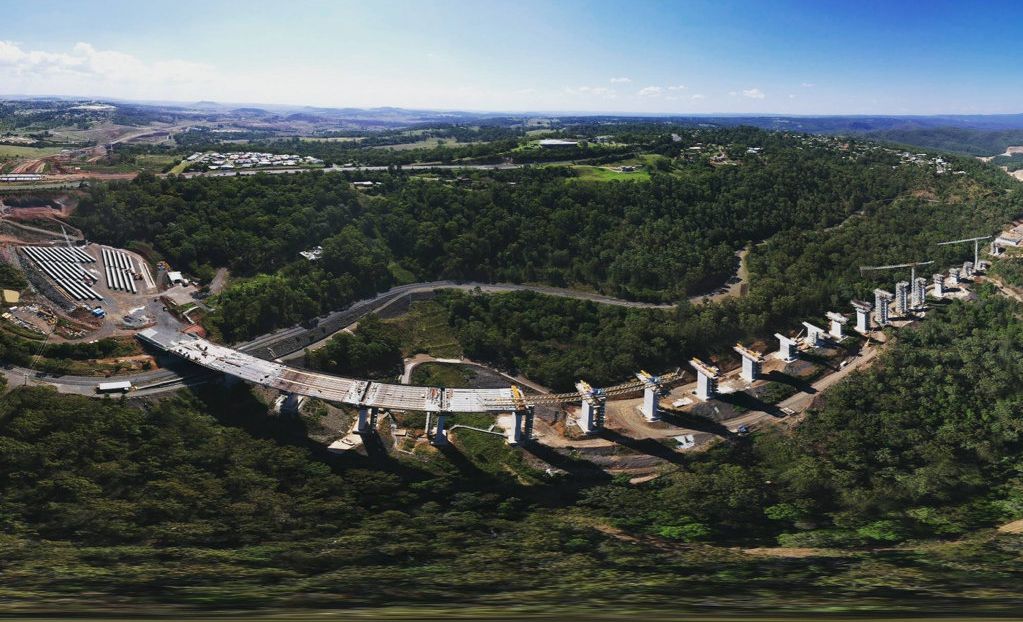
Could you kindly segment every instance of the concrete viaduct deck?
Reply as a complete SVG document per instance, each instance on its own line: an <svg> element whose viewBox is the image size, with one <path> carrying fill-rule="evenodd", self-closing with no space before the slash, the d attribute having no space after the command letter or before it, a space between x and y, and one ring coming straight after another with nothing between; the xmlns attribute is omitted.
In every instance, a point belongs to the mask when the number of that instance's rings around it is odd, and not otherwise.
<svg viewBox="0 0 1023 622"><path fill-rule="evenodd" d="M496 389L459 389L390 384L318 373L267 360L187 334L166 332L153 328L138 333L138 337L145 343L205 368L249 382L278 390L287 394L306 396L364 408L408 410L442 413L469 413L480 412L499 413L522 410L530 406L583 401L582 393L526 395L515 386ZM657 377L645 373L645 378L595 391L605 398L640 392L657 393L661 387L680 380L683 375L677 371Z"/></svg>

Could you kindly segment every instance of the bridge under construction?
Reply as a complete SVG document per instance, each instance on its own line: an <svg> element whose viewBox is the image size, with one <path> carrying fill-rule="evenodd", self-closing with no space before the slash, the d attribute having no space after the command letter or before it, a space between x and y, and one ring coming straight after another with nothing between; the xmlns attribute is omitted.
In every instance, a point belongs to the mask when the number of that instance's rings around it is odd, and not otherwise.
<svg viewBox="0 0 1023 622"><path fill-rule="evenodd" d="M581 413L576 422L585 435L603 427L605 404L608 399L642 395L641 413L647 422L659 420L659 397L684 377L680 370L657 376L641 371L634 380L604 388L594 388L581 380L570 393L525 393L517 386L492 389L444 388L385 383L330 375L293 367L211 342L193 335L148 328L136 335L145 343L215 372L280 391L285 400L302 396L358 407L357 433L368 433L374 430L378 412L388 410L425 412L430 416L437 417L433 444L446 444L445 416L458 413L514 413L514 429L506 430L510 444L531 436L534 407L578 404ZM896 282L896 296L879 289L875 291L875 304L852 300L856 316L856 332L866 335L890 325L890 303L895 302L897 316L904 321L916 316L926 308L927 279L914 277L917 266L930 265L933 260L894 265L862 267L862 271L912 268L912 282ZM842 328L849 320L841 313L829 312L830 331L805 321L805 338L776 334L780 349L775 357L788 364L798 358L800 348L815 349L828 340L841 341L846 338ZM690 363L696 371L696 397L702 401L715 400L721 374L718 368L694 358ZM941 273L933 275L932 297L946 298L946 280L953 288L963 277L971 278L976 270L985 268L984 262L964 262L962 269L954 267L947 278ZM766 355L737 344L735 350L743 359L741 378L750 384L759 378ZM871 310L876 322L871 322Z"/></svg>
<svg viewBox="0 0 1023 622"><path fill-rule="evenodd" d="M434 437L443 439L443 415L457 413L524 413L539 405L558 405L576 402L602 402L608 398L644 393L644 415L651 420L657 419L657 396L665 388L682 379L683 373L678 370L658 377L645 372L638 373L636 380L601 389L586 388L575 392L555 394L526 394L517 386L495 389L458 389L403 385L340 377L301 369L262 359L191 335L148 329L137 334L143 342L211 370L252 383L275 389L287 395L305 396L359 407L359 432L368 431L369 423L380 409L423 411L438 414L438 434Z"/></svg>

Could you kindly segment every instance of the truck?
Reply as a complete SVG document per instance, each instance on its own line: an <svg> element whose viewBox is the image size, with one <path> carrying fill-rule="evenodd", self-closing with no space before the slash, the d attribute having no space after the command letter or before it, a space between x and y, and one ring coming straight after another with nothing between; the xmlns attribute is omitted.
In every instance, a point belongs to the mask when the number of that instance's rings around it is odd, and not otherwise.
<svg viewBox="0 0 1023 622"><path fill-rule="evenodd" d="M130 381L118 381L114 382L109 382L99 383L96 388L96 392L99 394L122 393L127 393L134 388Z"/></svg>

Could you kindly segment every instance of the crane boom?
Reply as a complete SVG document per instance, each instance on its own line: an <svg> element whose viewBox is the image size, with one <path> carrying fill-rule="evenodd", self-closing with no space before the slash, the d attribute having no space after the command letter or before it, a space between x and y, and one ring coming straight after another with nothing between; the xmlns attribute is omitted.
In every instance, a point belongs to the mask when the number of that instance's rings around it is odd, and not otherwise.
<svg viewBox="0 0 1023 622"><path fill-rule="evenodd" d="M980 270L979 247L979 243L981 240L990 239L991 235L986 236L980 236L976 237L937 243L938 246L950 245L962 243L973 242L974 244L974 265Z"/></svg>
<svg viewBox="0 0 1023 622"><path fill-rule="evenodd" d="M958 240L942 242L936 244L940 246L969 242L974 242L992 238L991 234L986 236L981 236L977 237Z"/></svg>
<svg viewBox="0 0 1023 622"><path fill-rule="evenodd" d="M916 268L919 266L934 264L933 260L930 261L914 262L882 266L861 266L860 269L861 274L866 271L905 268L911 268L911 281L915 282L916 276Z"/></svg>
<svg viewBox="0 0 1023 622"><path fill-rule="evenodd" d="M906 267L914 268L918 266L933 264L933 260L929 261L908 263L880 266L864 266L860 267L861 272L864 271L903 268L908 268Z"/></svg>

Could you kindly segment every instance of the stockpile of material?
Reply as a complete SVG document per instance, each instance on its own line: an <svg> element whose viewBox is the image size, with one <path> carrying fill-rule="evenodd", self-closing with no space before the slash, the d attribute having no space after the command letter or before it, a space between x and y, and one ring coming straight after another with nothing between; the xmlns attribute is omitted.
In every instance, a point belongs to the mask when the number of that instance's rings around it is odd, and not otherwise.
<svg viewBox="0 0 1023 622"><path fill-rule="evenodd" d="M136 272L133 259L126 252L103 248L102 253L105 270L107 285L109 289L130 292L136 295L137 291L135 280Z"/></svg>
<svg viewBox="0 0 1023 622"><path fill-rule="evenodd" d="M81 264L95 263L96 259L78 247L49 247L23 246L19 249L36 264L40 270L48 276L73 299L77 301L92 300L103 300L102 296L91 287L98 281L98 276Z"/></svg>

